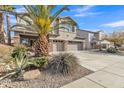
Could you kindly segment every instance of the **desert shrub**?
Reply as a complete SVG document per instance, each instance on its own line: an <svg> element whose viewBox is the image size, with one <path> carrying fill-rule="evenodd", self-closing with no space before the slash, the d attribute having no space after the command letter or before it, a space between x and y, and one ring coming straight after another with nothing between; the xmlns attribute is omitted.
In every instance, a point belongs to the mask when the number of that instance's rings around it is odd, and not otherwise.
<svg viewBox="0 0 124 93"><path fill-rule="evenodd" d="M42 58L38 58L34 59L33 64L35 66L39 68L43 66L48 63L48 59L45 57L40 57Z"/></svg>
<svg viewBox="0 0 124 93"><path fill-rule="evenodd" d="M117 49L112 47L111 47L107 49L107 52L110 53L117 53Z"/></svg>
<svg viewBox="0 0 124 93"><path fill-rule="evenodd" d="M48 58L46 57L38 57L40 58L36 58L30 59L29 63L25 69L26 70L30 70L39 68L39 69L43 67L44 65L48 63Z"/></svg>
<svg viewBox="0 0 124 93"><path fill-rule="evenodd" d="M13 58L18 57L19 59L19 55L22 54L24 56L28 55L27 54L27 50L29 50L25 47L27 46L22 45L19 45L15 46L15 48L13 50L11 55Z"/></svg>
<svg viewBox="0 0 124 93"><path fill-rule="evenodd" d="M50 73L55 74L59 74L66 75L70 73L72 72L70 71L72 71L76 68L77 64L77 58L71 54L66 54L68 53L64 54L61 54L53 56L50 60L48 64L47 69Z"/></svg>

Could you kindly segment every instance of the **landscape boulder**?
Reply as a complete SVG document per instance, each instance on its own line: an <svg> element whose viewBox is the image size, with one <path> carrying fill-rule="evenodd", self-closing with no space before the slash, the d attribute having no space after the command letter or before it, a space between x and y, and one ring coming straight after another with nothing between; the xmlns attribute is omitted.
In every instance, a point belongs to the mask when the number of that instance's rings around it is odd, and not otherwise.
<svg viewBox="0 0 124 93"><path fill-rule="evenodd" d="M24 80L29 80L38 78L41 74L41 73L37 68L36 70L32 70L25 72L23 76Z"/></svg>

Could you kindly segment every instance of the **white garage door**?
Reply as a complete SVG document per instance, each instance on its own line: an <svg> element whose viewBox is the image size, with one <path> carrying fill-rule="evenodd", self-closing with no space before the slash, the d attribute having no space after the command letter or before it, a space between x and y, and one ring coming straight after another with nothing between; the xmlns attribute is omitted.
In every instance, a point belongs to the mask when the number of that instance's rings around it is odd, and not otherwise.
<svg viewBox="0 0 124 93"><path fill-rule="evenodd" d="M79 42L69 42L67 46L67 50L70 51L74 51L83 50L83 44Z"/></svg>
<svg viewBox="0 0 124 93"><path fill-rule="evenodd" d="M53 44L53 49L54 53L56 51L64 51L64 43L61 41L54 41Z"/></svg>
<svg viewBox="0 0 124 93"><path fill-rule="evenodd" d="M67 50L70 51L77 51L78 50L78 46L77 43L73 42L69 42L67 46Z"/></svg>

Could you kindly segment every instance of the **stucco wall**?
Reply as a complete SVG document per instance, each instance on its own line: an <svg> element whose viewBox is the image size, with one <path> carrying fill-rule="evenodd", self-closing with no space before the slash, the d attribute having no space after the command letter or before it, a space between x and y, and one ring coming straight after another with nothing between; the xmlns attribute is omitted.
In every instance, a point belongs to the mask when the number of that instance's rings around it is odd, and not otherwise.
<svg viewBox="0 0 124 93"><path fill-rule="evenodd" d="M77 30L77 36L79 36L85 38L85 45L84 43L85 49L90 49L91 48L90 43L90 33L89 32Z"/></svg>
<svg viewBox="0 0 124 93"><path fill-rule="evenodd" d="M76 33L64 31L60 30L59 32L59 36L53 38L56 38L54 39L67 40L72 40L76 37ZM52 38L54 37L49 37Z"/></svg>

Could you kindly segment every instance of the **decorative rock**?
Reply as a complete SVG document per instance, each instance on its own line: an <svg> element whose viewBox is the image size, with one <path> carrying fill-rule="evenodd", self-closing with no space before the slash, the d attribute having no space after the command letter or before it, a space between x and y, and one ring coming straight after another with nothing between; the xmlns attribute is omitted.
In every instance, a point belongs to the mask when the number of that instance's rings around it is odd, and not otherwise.
<svg viewBox="0 0 124 93"><path fill-rule="evenodd" d="M33 70L25 72L23 76L24 80L29 80L38 78L41 74L41 72L37 69L35 70Z"/></svg>

